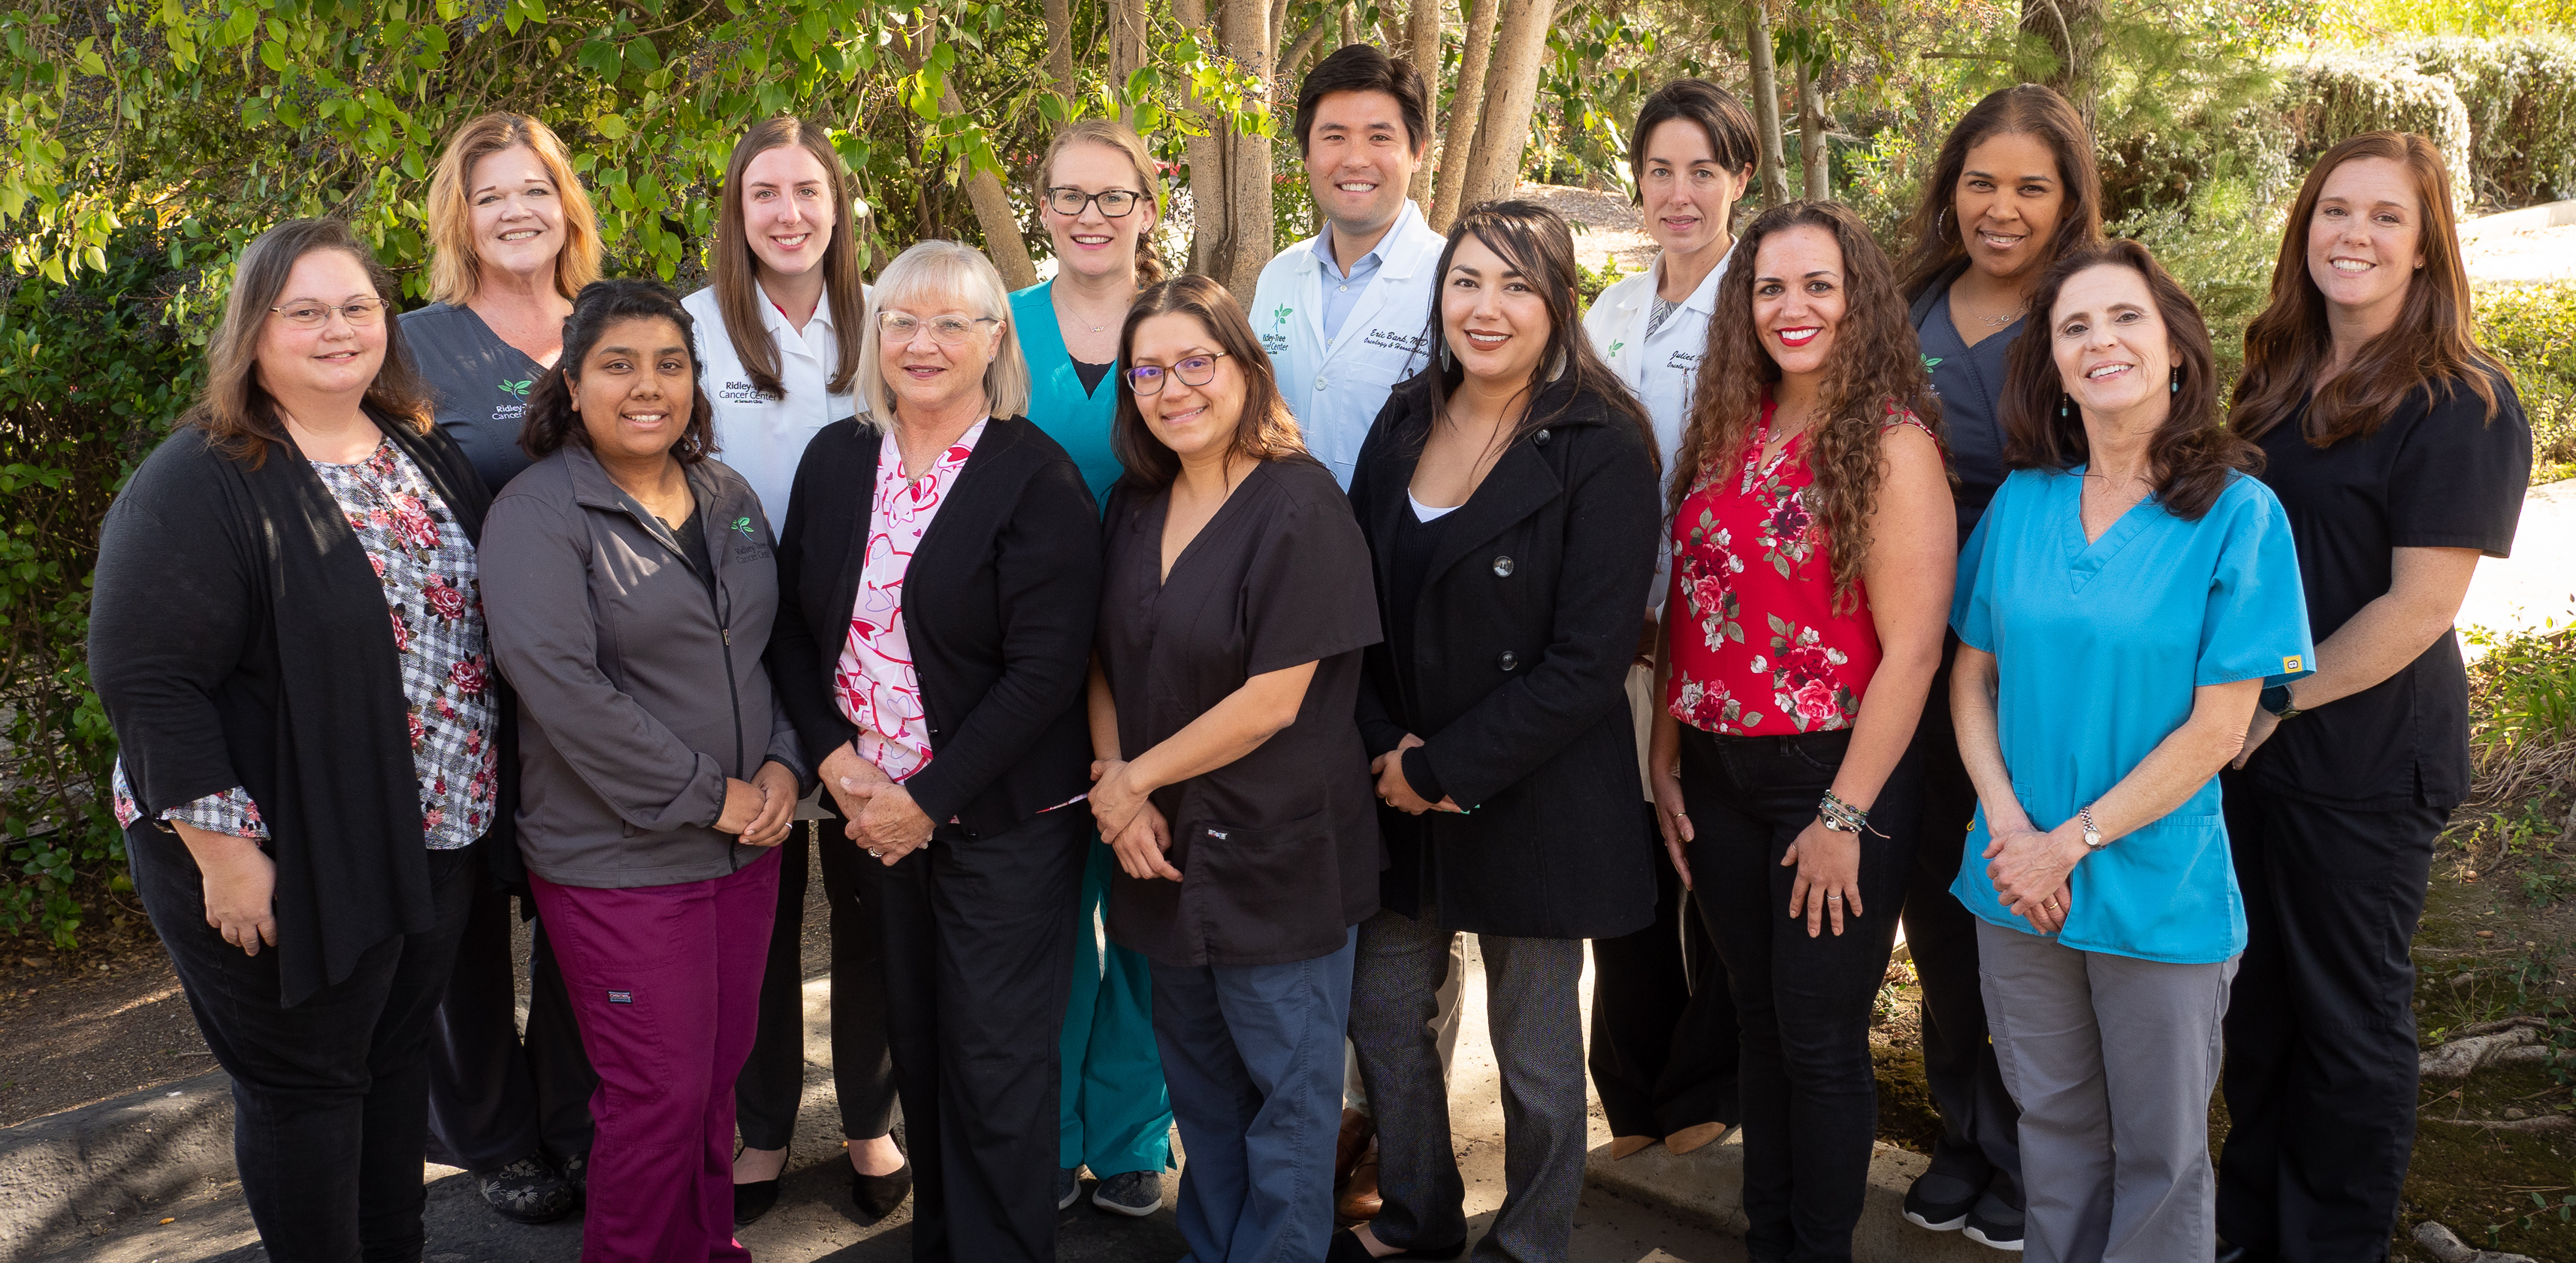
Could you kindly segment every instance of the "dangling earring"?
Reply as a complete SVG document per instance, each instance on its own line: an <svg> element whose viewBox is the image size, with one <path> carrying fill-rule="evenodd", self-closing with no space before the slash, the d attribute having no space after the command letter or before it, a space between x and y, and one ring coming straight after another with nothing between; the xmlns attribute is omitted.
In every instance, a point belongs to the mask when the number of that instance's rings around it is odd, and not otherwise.
<svg viewBox="0 0 2576 1263"><path fill-rule="evenodd" d="M2064 394L2061 398L2060 419L2067 418L2070 414L2071 394Z"/></svg>
<svg viewBox="0 0 2576 1263"><path fill-rule="evenodd" d="M1444 339L1440 352L1440 368L1444 373L1453 367L1453 357L1450 349Z"/></svg>
<svg viewBox="0 0 2576 1263"><path fill-rule="evenodd" d="M2170 378L2169 393L2178 394L2179 388L2179 368L2171 369Z"/></svg>

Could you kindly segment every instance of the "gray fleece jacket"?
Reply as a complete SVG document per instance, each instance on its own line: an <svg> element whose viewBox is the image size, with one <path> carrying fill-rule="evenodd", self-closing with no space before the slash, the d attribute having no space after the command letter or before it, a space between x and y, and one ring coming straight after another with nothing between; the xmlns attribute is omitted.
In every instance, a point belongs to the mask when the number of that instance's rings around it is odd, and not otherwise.
<svg viewBox="0 0 2576 1263"><path fill-rule="evenodd" d="M715 830L729 777L749 781L765 759L780 762L804 785L810 780L794 727L776 699L762 659L778 602L771 533L758 498L742 477L711 459L686 469L714 574L712 591L669 529L614 484L587 447L568 446L513 478L487 515L479 560L491 648L519 698L521 781L517 839L529 869L556 884L596 888L658 887L728 875L764 854Z"/></svg>

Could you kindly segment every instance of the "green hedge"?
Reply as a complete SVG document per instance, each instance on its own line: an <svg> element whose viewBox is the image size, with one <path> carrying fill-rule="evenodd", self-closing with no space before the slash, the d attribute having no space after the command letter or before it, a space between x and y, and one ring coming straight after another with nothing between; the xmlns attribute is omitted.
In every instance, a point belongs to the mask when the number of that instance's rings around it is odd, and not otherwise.
<svg viewBox="0 0 2576 1263"><path fill-rule="evenodd" d="M2391 55L2410 63L2420 72L2447 80L2465 105L2471 130L2477 192L2483 199L2506 207L2576 197L2576 39L2564 36L2525 36L2490 39L2445 38L2399 46Z"/></svg>
<svg viewBox="0 0 2576 1263"><path fill-rule="evenodd" d="M2452 171L2455 201L2465 210L2474 187L2471 115L2462 97L2449 79L2419 72L2413 65L2386 57L2327 52L2287 66L2284 84L2272 107L2288 135L2292 166L2302 173L2329 147L2358 133L2385 129L2418 133L2433 141Z"/></svg>
<svg viewBox="0 0 2576 1263"><path fill-rule="evenodd" d="M2481 343L2511 368L2533 432L2535 483L2576 475L2576 282L2482 290L2476 300Z"/></svg>

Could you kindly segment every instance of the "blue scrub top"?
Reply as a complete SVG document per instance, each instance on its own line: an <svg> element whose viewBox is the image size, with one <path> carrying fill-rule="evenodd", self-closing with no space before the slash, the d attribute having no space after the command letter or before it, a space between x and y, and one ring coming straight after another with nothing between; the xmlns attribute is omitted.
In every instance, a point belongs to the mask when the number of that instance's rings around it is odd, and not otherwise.
<svg viewBox="0 0 2576 1263"><path fill-rule="evenodd" d="M1963 642L1997 657L2000 746L2017 797L2036 828L2052 829L2107 792L2189 717L2196 687L2260 678L2275 685L2313 672L2313 650L2297 558L2286 513L2261 481L2238 473L2199 521L2178 519L2150 495L2088 545L2083 533L2081 466L2065 472L2018 470L2007 476L1961 555L1951 624ZM2072 902L2059 942L2071 948L2173 963L2221 963L2245 948L2248 927L2229 852L2216 777L2170 814L2079 861L2070 878ZM1979 808L1952 892L1969 910L1996 926L2034 933L2027 919L2004 910L1987 873L1988 826Z"/></svg>
<svg viewBox="0 0 2576 1263"><path fill-rule="evenodd" d="M1086 392L1064 341L1050 297L1051 280L1010 294L1012 314L1033 384L1029 420L1068 451L1104 512L1110 487L1124 471L1110 444L1116 394L1116 372L1102 377L1096 392Z"/></svg>

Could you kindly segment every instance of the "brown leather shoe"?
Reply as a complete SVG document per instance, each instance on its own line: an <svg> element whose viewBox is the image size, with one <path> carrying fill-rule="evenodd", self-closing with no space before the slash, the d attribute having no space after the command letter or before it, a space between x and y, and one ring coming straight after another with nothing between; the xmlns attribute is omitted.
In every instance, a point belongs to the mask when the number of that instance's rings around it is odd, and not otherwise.
<svg viewBox="0 0 2576 1263"><path fill-rule="evenodd" d="M1343 1222L1365 1222L1377 1216L1383 1207L1378 1182L1379 1167L1377 1146L1373 1137L1336 1202L1336 1214Z"/></svg>
<svg viewBox="0 0 2576 1263"><path fill-rule="evenodd" d="M1346 1107L1342 1113L1334 1169L1334 1186L1337 1191L1347 1184L1354 1169L1360 1162L1375 1134L1375 1123L1370 1115Z"/></svg>

